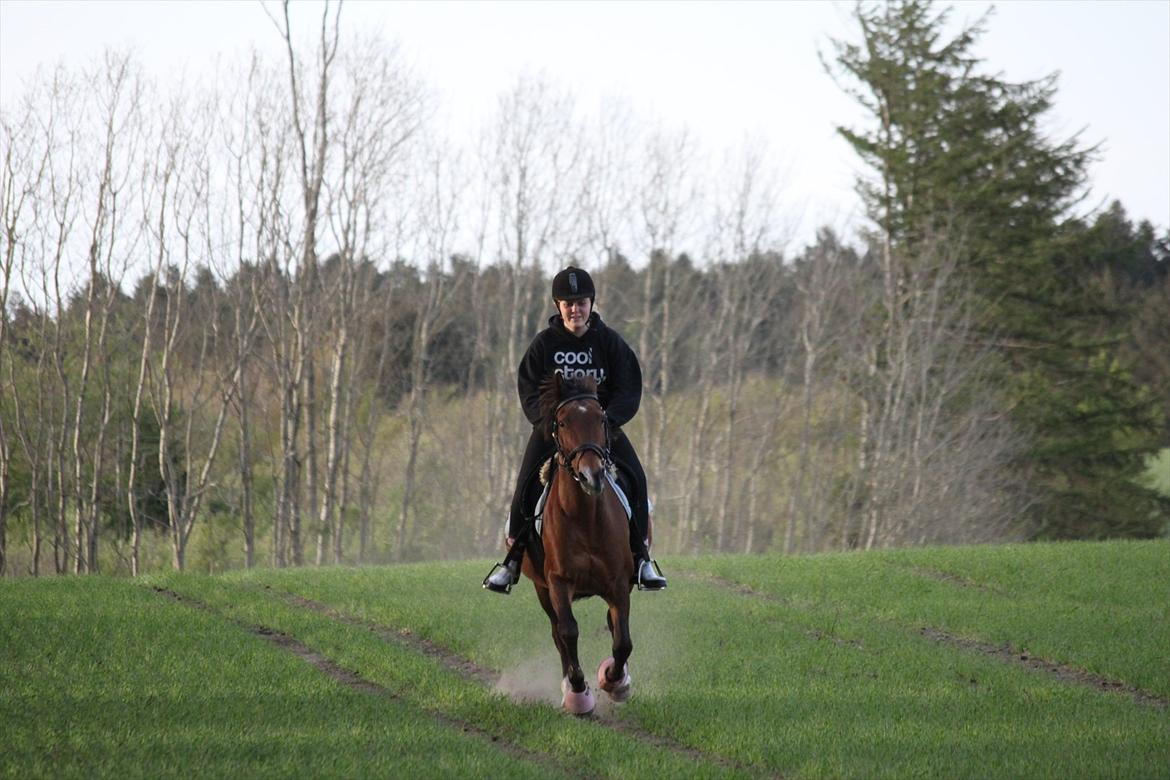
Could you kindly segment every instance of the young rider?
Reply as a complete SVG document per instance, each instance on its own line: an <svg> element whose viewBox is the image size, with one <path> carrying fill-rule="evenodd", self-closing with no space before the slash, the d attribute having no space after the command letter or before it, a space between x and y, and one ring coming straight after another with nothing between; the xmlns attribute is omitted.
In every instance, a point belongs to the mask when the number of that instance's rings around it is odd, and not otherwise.
<svg viewBox="0 0 1170 780"><path fill-rule="evenodd" d="M518 369L518 389L522 408L533 428L525 452L513 496L507 533L510 547L504 562L493 569L482 585L489 590L505 593L518 581L525 542L525 507L530 489L542 464L554 454L556 445L545 437L540 425L539 388L545 378L557 372L568 378L590 376L597 381L599 397L611 427L610 455L632 478L630 502L634 517L630 540L635 560L635 580L643 590L661 590L668 584L650 559L646 545L649 517L646 477L636 453L621 427L631 420L639 409L642 387L641 369L635 353L617 332L607 327L594 309L595 291L592 279L584 270L571 266L557 273L552 282L552 295L559 313L549 318L549 326L534 338Z"/></svg>

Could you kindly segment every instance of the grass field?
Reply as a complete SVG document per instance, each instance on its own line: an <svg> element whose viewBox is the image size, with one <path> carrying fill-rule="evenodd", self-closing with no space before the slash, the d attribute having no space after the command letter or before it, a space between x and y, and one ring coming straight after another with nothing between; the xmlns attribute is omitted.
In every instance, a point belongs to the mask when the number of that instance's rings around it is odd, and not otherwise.
<svg viewBox="0 0 1170 780"><path fill-rule="evenodd" d="M600 704L594 718L576 719L557 710L559 669L547 622L526 582L506 599L479 589L485 561L357 569L270 570L222 576L168 575L135 581L81 578L0 582L0 777L328 776L463 777L1170 777L1170 542L1146 542L947 548L799 557L706 557L663 560L672 581L666 593L634 595L634 697L625 705ZM591 670L609 653L602 604L592 600L577 604L583 663Z"/></svg>

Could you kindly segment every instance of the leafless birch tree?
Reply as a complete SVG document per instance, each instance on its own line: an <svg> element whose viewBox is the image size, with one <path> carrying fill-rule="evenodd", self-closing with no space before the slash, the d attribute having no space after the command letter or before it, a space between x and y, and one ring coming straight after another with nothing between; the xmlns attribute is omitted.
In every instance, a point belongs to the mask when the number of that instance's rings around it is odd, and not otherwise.
<svg viewBox="0 0 1170 780"><path fill-rule="evenodd" d="M856 544L866 549L896 544L955 543L1001 538L1027 502L1027 492L1008 468L1021 442L1001 414L997 414L998 391L986 377L990 353L975 345L973 300L956 280L955 268L959 251L954 238L935 236L921 242L913 258L893 257L888 265L905 269L896 282L883 284L880 311L885 326L872 330L859 355L864 357L860 388L865 403L858 475L862 510Z"/></svg>
<svg viewBox="0 0 1170 780"><path fill-rule="evenodd" d="M490 182L485 196L491 204L488 212L494 223L494 258L502 273L504 288L494 308L503 310L505 321L501 323L484 421L488 445L489 495L485 511L500 522L505 515L523 423L519 415L515 392L515 373L523 350L539 325L539 312L546 310L538 298L544 264L563 258L566 247L579 246L586 228L585 217L578 209L584 159L574 99L542 78L522 77L512 89L500 97L498 109L482 147L480 162Z"/></svg>
<svg viewBox="0 0 1170 780"><path fill-rule="evenodd" d="M676 308L688 308L694 298L688 301L689 290L675 278L675 257L694 230L701 204L695 176L699 165L699 152L694 140L686 130L671 132L658 128L646 136L643 146L638 193L635 247L648 263L644 271L639 337L637 350L643 369L645 396L641 414L651 501L662 504L658 486L665 480L668 464L665 441L670 421L667 402L677 370L675 363L676 346L685 332L678 322Z"/></svg>
<svg viewBox="0 0 1170 780"><path fill-rule="evenodd" d="M401 62L396 51L373 39L355 43L343 54L335 88L340 97L335 138L336 159L323 183L327 193L327 216L337 250L337 269L326 282L333 285L326 337L329 345L330 360L326 426L326 465L318 521L317 564L324 560L327 536L335 537L334 558L340 560L340 527L336 513L339 496L345 480L340 468L347 459L351 439L349 426L350 388L344 381L351 355L353 329L364 325L368 311L357 308L358 300L370 301L357 290L359 268L373 248L372 233L384 219L384 209L404 206L408 201L402 194L416 136L427 115L425 92Z"/></svg>
<svg viewBox="0 0 1170 780"><path fill-rule="evenodd" d="M780 299L782 240L774 223L779 185L772 177L773 167L766 165L766 149L760 144L746 143L737 153L728 155L723 168L728 178L716 197L713 247L706 254L723 261L718 288L722 307L729 311L719 319L728 325L718 350L725 358L724 378L726 406L721 435L722 451L719 466L718 500L714 512L714 548L721 552L727 549L733 520L734 478L741 473L738 460L746 454L745 438L738 429L742 386L750 365L752 348L762 350L765 346L757 333Z"/></svg>
<svg viewBox="0 0 1170 780"><path fill-rule="evenodd" d="M90 185L85 213L87 273L80 365L70 424L74 551L74 572L97 571L99 493L106 466L105 446L113 405L107 340L112 309L135 251L136 237L133 224L127 224L125 202L142 141L140 106L144 89L128 55L106 52L103 62L88 73L86 85L92 104L86 106L97 143L94 168L86 171L86 183ZM94 370L100 371L100 410L92 427L86 403Z"/></svg>
<svg viewBox="0 0 1170 780"><path fill-rule="evenodd" d="M452 242L458 228L460 182L455 178L457 161L452 160L436 144L425 157L424 200L419 209L419 254L430 259L413 310L414 325L411 342L409 373L409 390L405 405L407 424L407 457L401 504L399 510L395 549L395 558L401 560L408 543L408 532L417 484L419 451L423 430L427 423L427 393L431 382L433 342L440 332L458 313L451 304L464 280L458 265L451 276L445 272L445 260L452 251Z"/></svg>
<svg viewBox="0 0 1170 780"><path fill-rule="evenodd" d="M824 414L831 404L817 403L818 398L832 397L841 379L826 363L829 355L842 340L855 338L862 326L856 299L859 271L856 257L829 232L821 232L817 241L797 263L793 277L799 293L797 299L798 319L795 324L801 358L801 380L800 427L795 464L789 483L782 550L787 553L797 552L799 543L806 549L817 549L815 538L823 537L828 530L820 527L835 514L830 507L826 487L831 481L824 471L828 450L844 448L844 442L814 436L814 414Z"/></svg>

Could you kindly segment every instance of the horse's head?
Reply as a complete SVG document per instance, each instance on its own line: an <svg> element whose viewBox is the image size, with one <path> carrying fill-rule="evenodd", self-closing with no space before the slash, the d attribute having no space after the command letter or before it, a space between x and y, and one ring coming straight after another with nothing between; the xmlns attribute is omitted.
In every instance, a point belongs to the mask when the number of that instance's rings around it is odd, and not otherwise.
<svg viewBox="0 0 1170 780"><path fill-rule="evenodd" d="M599 401L596 382L593 378L565 379L559 374L554 374L542 387L541 401L546 434L552 437L556 444L558 465L566 469L578 483L587 495L596 496L601 494L605 486L605 471L610 465L609 430L606 414Z"/></svg>

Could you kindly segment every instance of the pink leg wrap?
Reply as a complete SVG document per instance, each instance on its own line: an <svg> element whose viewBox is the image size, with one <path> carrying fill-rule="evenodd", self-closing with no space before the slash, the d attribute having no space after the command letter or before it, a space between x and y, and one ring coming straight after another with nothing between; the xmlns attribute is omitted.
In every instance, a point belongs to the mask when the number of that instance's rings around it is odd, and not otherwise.
<svg viewBox="0 0 1170 780"><path fill-rule="evenodd" d="M598 670L598 683L600 688L606 692L614 702L625 702L631 694L632 680L627 663L623 676L620 680L612 682L608 679L607 674L614 665L616 660L612 657L608 657L600 666Z"/></svg>
<svg viewBox="0 0 1170 780"><path fill-rule="evenodd" d="M572 690L567 676L562 681L561 687L563 695L562 706L569 712L576 715L584 715L592 712L595 706L595 700L588 686L583 692L577 693Z"/></svg>

